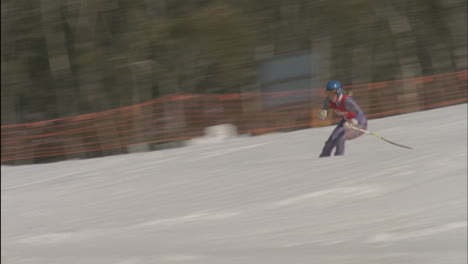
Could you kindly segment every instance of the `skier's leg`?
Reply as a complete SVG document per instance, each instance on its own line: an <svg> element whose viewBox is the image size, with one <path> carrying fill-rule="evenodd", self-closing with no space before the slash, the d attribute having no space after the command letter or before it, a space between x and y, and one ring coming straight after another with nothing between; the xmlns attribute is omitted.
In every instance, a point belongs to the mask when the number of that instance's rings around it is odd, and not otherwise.
<svg viewBox="0 0 468 264"><path fill-rule="evenodd" d="M364 133L362 132L357 130L351 129L347 129L345 133L345 139L347 140L351 140L356 138L362 135ZM359 123L357 127L366 130L367 128L367 120L364 118L361 119L363 120L358 120Z"/></svg>
<svg viewBox="0 0 468 264"><path fill-rule="evenodd" d="M336 147L337 139L340 135L344 135L344 128L343 126L344 120L342 120L333 131L332 133L326 142L324 147L323 148L322 152L319 157L329 157L334 147Z"/></svg>
<svg viewBox="0 0 468 264"><path fill-rule="evenodd" d="M332 151L334 147L334 140L331 135L328 140L326 142L319 157L328 157L330 156Z"/></svg>
<svg viewBox="0 0 468 264"><path fill-rule="evenodd" d="M335 156L344 155L345 147L345 131L343 130L338 136L335 141L336 141L335 146L336 146L335 155Z"/></svg>

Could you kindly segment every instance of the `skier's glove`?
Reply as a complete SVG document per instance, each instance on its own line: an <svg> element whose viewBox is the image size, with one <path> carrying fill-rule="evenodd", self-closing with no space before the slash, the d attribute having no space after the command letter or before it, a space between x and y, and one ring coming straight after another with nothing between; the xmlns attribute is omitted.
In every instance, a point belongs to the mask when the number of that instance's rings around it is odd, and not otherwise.
<svg viewBox="0 0 468 264"><path fill-rule="evenodd" d="M328 112L326 109L321 109L323 110L320 110L318 114L318 118L321 120L325 120L327 118Z"/></svg>
<svg viewBox="0 0 468 264"><path fill-rule="evenodd" d="M346 129L351 129L352 127L356 127L358 125L358 121L354 118L348 120L343 124Z"/></svg>

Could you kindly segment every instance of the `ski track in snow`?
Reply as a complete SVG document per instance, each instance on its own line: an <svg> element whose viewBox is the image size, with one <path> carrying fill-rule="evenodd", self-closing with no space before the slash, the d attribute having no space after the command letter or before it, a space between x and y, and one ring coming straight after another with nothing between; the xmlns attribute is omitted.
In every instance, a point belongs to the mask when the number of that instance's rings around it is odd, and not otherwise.
<svg viewBox="0 0 468 264"><path fill-rule="evenodd" d="M322 159L316 158L333 126L247 138L239 138L213 144L151 152L19 167L2 166L1 210L2 216L2 263L33 263L37 264L82 263L98 264L187 263L219 264L230 263L323 263L327 264L414 263L466 263L467 229L467 104L369 121L369 130L398 143L412 146L414 150L399 148L368 135L347 142L346 156Z"/></svg>

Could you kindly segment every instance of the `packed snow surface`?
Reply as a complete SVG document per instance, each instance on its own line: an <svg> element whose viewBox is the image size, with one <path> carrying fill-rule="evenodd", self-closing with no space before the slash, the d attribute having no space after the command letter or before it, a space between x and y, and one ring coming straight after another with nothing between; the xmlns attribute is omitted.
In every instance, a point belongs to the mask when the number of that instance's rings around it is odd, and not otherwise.
<svg viewBox="0 0 468 264"><path fill-rule="evenodd" d="M391 140L415 148L410 150L394 146L367 134L347 142L345 156L319 159L318 155L334 126L254 137L242 137L207 145L198 145L176 149L28 166L1 166L1 237L2 263L13 264L144 264L148 263L253 264L317 263L322 264L467 264L467 104L448 107L368 121L369 130Z"/></svg>

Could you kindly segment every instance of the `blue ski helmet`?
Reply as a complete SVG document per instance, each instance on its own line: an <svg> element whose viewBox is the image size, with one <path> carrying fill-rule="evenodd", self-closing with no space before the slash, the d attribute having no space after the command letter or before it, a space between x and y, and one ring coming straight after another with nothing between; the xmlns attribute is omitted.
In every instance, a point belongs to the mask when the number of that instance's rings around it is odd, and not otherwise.
<svg viewBox="0 0 468 264"><path fill-rule="evenodd" d="M342 86L341 82L336 80L332 80L327 83L326 90L329 91L331 90L336 91L337 94L340 95L341 95L342 91Z"/></svg>

